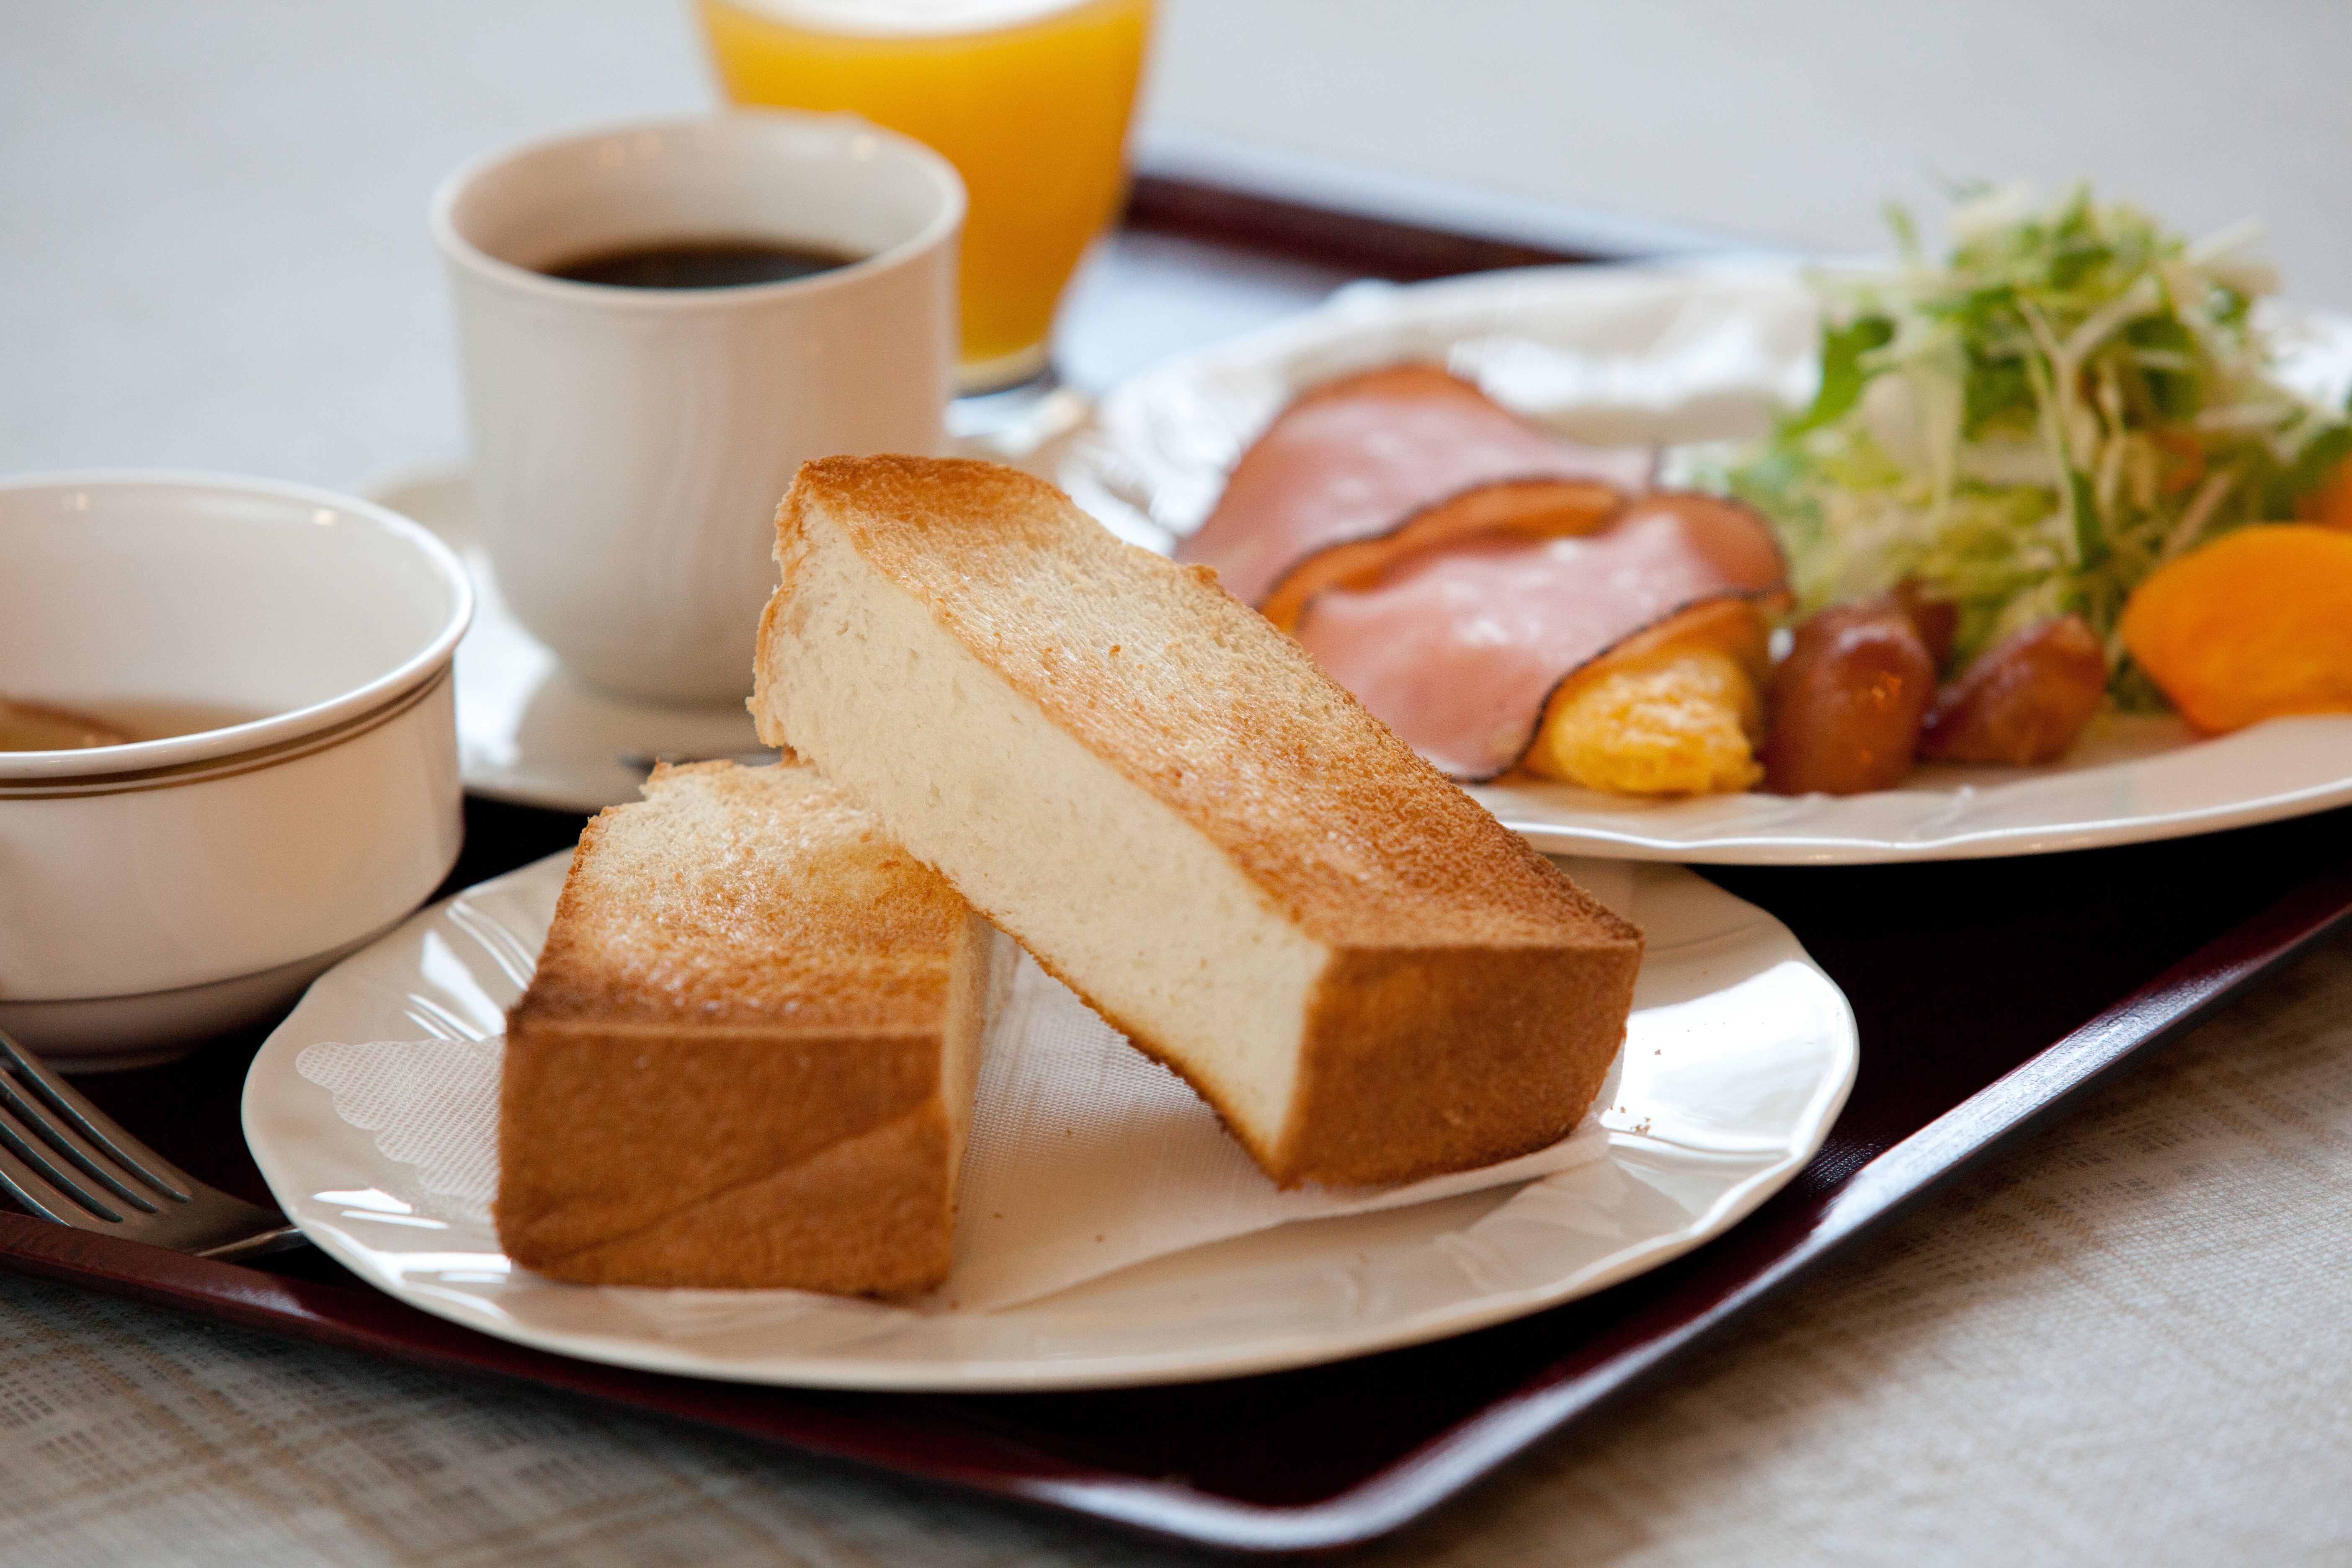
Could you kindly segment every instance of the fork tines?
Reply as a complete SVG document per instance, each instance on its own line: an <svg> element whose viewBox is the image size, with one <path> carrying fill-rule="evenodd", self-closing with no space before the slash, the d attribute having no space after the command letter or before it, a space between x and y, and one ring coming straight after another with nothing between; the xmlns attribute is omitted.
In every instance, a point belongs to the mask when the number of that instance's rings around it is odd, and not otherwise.
<svg viewBox="0 0 2352 1568"><path fill-rule="evenodd" d="M217 1256L263 1251L299 1236L267 1211L195 1182L118 1126L29 1052L0 1031L0 1188L41 1218L88 1231L117 1235L184 1251Z"/></svg>

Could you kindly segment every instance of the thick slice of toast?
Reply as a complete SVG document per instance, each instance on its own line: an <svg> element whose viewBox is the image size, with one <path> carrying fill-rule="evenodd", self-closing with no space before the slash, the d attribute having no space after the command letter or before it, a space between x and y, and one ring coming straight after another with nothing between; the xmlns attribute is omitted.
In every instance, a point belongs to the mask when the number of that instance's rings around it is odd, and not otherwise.
<svg viewBox="0 0 2352 1568"><path fill-rule="evenodd" d="M745 769L720 762L655 772L641 803L605 810L583 831L536 974L509 1020L500 1110L499 1236L515 1263L561 1279L637 1285L797 1288L840 1293L903 1294L938 1285L950 1268L956 1179L972 1105L993 934L947 883L897 846L869 814L807 767Z"/></svg>
<svg viewBox="0 0 2352 1568"><path fill-rule="evenodd" d="M1557 1140L1586 1111L1622 1037L1642 939L1396 739L1264 618L1221 590L1206 567L1182 567L1116 541L1049 486L1010 468L967 461L879 457L805 464L778 514L782 584L761 623L753 707L762 736L812 762L1135 1042L1189 1079L1275 1180L1355 1184L1409 1179L1496 1161Z"/></svg>

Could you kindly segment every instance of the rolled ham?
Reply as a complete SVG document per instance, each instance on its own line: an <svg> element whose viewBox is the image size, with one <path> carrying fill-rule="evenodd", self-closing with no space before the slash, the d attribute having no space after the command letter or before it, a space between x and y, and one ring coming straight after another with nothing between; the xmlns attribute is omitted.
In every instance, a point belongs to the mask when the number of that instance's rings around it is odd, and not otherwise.
<svg viewBox="0 0 2352 1568"><path fill-rule="evenodd" d="M1177 550L1177 559L1213 566L1226 589L1289 630L1308 598L1329 584L1368 577L1394 559L1450 539L1489 531L1549 536L1587 532L1604 524L1647 479L1654 461L1650 451L1581 447L1535 428L1437 365L1405 363L1358 374L1320 386L1289 406L1240 459L1213 515Z"/></svg>
<svg viewBox="0 0 2352 1568"><path fill-rule="evenodd" d="M1632 500L1604 529L1585 535L1538 538L1493 532L1402 555L1360 584L1326 587L1307 604L1294 634L1323 668L1427 759L1459 780L1489 780L1518 763L1534 741L1552 693L1567 679L1635 637L1699 607L1729 598L1768 602L1782 593L1786 568L1770 527L1759 514L1736 501L1695 492L1659 491Z"/></svg>

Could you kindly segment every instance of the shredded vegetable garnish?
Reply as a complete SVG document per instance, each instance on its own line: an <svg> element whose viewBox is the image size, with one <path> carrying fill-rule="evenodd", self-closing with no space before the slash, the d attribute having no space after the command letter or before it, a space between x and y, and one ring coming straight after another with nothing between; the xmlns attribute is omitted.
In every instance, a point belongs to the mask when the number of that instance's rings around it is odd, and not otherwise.
<svg viewBox="0 0 2352 1568"><path fill-rule="evenodd" d="M2189 243L2129 205L2097 205L2084 189L2047 208L2017 189L1975 193L1951 214L1952 254L1941 266L1923 258L1907 218L1894 215L1904 263L1891 277L1838 288L1826 302L1822 383L1815 403L1720 476L1782 529L1802 610L1873 595L1916 576L1960 604L1959 662L2001 637L2053 616L2079 613L2108 644L2114 696L2126 708L2162 706L2153 686L2125 659L2115 628L2129 590L2164 561L2246 522L2284 519L2352 452L2352 426L2271 379L2249 309L2275 281L2249 251L2260 235L2250 224Z"/></svg>

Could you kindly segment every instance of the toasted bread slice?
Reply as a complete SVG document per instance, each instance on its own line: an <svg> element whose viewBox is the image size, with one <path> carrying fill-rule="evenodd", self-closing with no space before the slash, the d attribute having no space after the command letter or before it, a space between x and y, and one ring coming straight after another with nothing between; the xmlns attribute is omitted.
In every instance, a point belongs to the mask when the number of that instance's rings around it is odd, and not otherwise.
<svg viewBox="0 0 2352 1568"><path fill-rule="evenodd" d="M745 769L720 762L655 772L641 803L605 810L583 832L534 980L510 1016L500 1108L499 1236L515 1263L561 1279L637 1285L795 1288L840 1293L904 1294L938 1285L950 1268L956 1179L972 1105L993 934L946 882L896 846L870 815L804 766Z"/></svg>
<svg viewBox="0 0 2352 1568"><path fill-rule="evenodd" d="M1486 1163L1542 1146L1570 1130L1587 1109L1623 1035L1641 938L1397 740L1261 616L1222 591L1206 567L1183 567L1117 542L1049 486L1005 467L965 461L878 456L805 464L778 514L782 585L762 618L753 707L762 736L812 762L1142 1048L1188 1079L1275 1180L1351 1184L1402 1180Z"/></svg>

